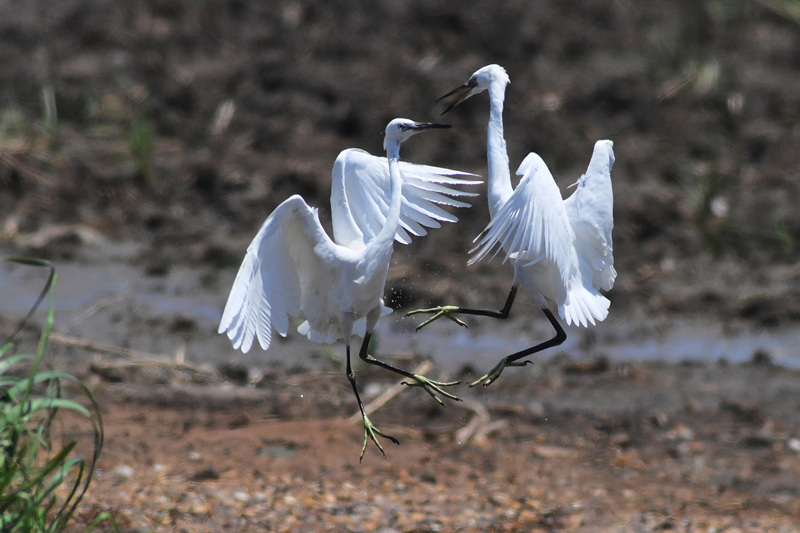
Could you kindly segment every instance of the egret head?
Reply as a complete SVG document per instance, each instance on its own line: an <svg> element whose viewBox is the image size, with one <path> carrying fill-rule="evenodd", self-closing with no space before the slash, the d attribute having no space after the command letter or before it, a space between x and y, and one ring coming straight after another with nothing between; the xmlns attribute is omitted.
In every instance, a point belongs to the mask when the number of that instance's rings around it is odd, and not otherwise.
<svg viewBox="0 0 800 533"><path fill-rule="evenodd" d="M469 98L486 90L494 83L500 83L503 89L510 83L510 79L507 74L504 68L496 64L492 64L483 67L475 72L467 82L439 98L441 100L457 94L457 99L441 113L443 115Z"/></svg>
<svg viewBox="0 0 800 533"><path fill-rule="evenodd" d="M396 118L389 122L385 130L384 149L388 151L390 147L395 146L399 149L399 145L406 140L416 134L429 129L451 128L448 124L416 122L412 120L403 118Z"/></svg>

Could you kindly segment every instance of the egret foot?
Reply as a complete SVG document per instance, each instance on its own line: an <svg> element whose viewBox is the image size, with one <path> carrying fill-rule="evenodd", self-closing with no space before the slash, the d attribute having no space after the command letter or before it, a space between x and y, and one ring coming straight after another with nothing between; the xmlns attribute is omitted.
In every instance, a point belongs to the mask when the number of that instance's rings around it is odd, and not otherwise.
<svg viewBox="0 0 800 533"><path fill-rule="evenodd" d="M467 324L458 318L452 315L452 313L457 312L460 308L457 306L440 306L434 308L413 310L408 312L406 316L425 313L426 314L431 314L435 315L426 320L416 327L416 331L418 331L425 326L437 320L442 317L445 317L461 326L468 328Z"/></svg>
<svg viewBox="0 0 800 533"><path fill-rule="evenodd" d="M470 387L474 387L482 383L484 387L489 385L497 379L505 368L511 366L524 366L528 364L534 365L532 361L512 362L508 362L508 358L503 358L493 369L483 376L469 385Z"/></svg>
<svg viewBox="0 0 800 533"><path fill-rule="evenodd" d="M424 376L417 374L413 374L411 377L416 381L412 382L401 382L409 387L420 386L441 405L445 403L434 393L437 392L446 397L456 401L462 401L458 397L442 389L441 387L454 386L460 384L462 381L444 382L431 380Z"/></svg>
<svg viewBox="0 0 800 533"><path fill-rule="evenodd" d="M399 440L391 436L384 433L375 426L374 426L365 413L362 412L363 420L365 431L364 441L360 455L360 462L362 460L369 440L373 441L379 449L381 453L385 456L384 450L376 436L380 436L390 440L395 444L399 444Z"/></svg>

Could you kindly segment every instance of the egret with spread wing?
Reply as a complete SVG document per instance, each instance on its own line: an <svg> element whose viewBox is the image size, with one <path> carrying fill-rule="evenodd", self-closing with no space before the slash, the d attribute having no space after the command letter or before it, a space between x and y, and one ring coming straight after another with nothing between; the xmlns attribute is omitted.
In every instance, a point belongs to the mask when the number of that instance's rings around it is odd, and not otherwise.
<svg viewBox="0 0 800 533"><path fill-rule="evenodd" d="M440 220L456 219L436 205L467 205L447 197L463 193L444 185L478 182L455 179L458 171L398 162L400 144L415 134L449 125L415 122L408 119L394 119L386 127L384 143L388 158L379 158L360 151L346 150L337 158L333 173L332 204L334 241L327 235L320 223L317 210L308 206L301 196L295 195L280 204L266 220L250 245L235 280L222 315L219 332L226 332L236 349L248 352L256 338L265 351L271 344L273 329L284 337L288 331L290 318L302 313L306 319L297 329L315 343L332 343L341 338L346 346L346 372L361 411L365 433L361 458L370 439L384 452L377 435L398 443L395 438L385 434L372 424L364 410L350 362L350 343L353 333L364 338L358 355L364 360L412 379L410 384L420 386L441 404L438 394L458 400L440 387L458 384L435 381L377 360L367 353L370 336L379 318L390 312L382 300L394 241L408 242L410 234L423 235L426 227L436 227Z"/></svg>
<svg viewBox="0 0 800 533"><path fill-rule="evenodd" d="M478 261L500 246L514 266L514 278L511 290L500 311L449 306L412 311L408 314L428 313L434 316L419 325L418 329L443 316L465 326L454 314L468 314L507 319L519 287L528 293L542 309L555 331L554 337L537 345L505 357L489 372L470 385L488 385L498 378L506 366L523 366L521 359L564 342L566 335L555 315L569 323L585 327L607 318L610 301L598 291L612 289L616 276L613 261L612 231L613 227L613 198L610 175L614 160L613 141L603 140L596 142L588 170L578 179L576 191L565 201L543 159L532 152L522 162L517 172L521 179L516 189L512 188L502 118L505 90L510 81L504 69L498 65L490 65L477 70L466 83L441 98L459 95L443 114L475 94L488 90L490 103L490 115L487 138L488 180L488 203L491 221L479 237L468 265Z"/></svg>

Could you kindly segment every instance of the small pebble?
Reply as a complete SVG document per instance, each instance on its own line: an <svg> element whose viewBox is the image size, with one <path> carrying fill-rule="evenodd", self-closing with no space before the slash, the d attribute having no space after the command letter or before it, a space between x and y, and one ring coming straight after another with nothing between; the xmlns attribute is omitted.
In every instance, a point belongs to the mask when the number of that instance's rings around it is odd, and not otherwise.
<svg viewBox="0 0 800 533"><path fill-rule="evenodd" d="M131 478L135 474L135 470L131 467L127 465L120 465L114 470L114 474L119 477L126 479Z"/></svg>

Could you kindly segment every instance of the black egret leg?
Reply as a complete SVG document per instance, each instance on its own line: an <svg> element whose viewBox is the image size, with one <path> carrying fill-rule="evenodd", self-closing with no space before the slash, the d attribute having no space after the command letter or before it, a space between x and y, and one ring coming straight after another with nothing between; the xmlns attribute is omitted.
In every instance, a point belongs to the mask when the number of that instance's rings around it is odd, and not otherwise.
<svg viewBox="0 0 800 533"><path fill-rule="evenodd" d="M445 317L467 328L465 323L453 315L458 314L466 314L480 316L486 316L499 319L505 319L508 317L516 295L519 288L515 285L511 289L503 308L499 310L494 310L478 309L455 306L441 306L433 308L413 310L407 313L406 316L425 313L428 314L433 314L433 316L417 326L416 330L420 329L441 317Z"/></svg>
<svg viewBox="0 0 800 533"><path fill-rule="evenodd" d="M432 380L426 377L394 366L385 362L379 360L367 353L371 333L367 333L362 344L359 354L360 358L367 363L379 366L413 380L412 382L404 384L411 386L420 386L432 397L440 404L445 405L440 397L435 394L438 393L446 397L459 402L460 398L442 389L442 387L458 385L461 381L448 382L444 382Z"/></svg>
<svg viewBox="0 0 800 533"><path fill-rule="evenodd" d="M506 366L523 366L531 361L517 362L521 359L530 355L561 344L566 340L567 336L565 332L551 311L547 309L542 310L554 328L556 333L554 337L537 345L505 357L491 370L487 374L470 384L471 388L480 383L487 386L497 379Z"/></svg>
<svg viewBox="0 0 800 533"><path fill-rule="evenodd" d="M397 439L384 433L371 423L365 412L356 383L355 376L351 368L350 355L350 346L348 342L346 346L346 372L356 397L362 416L365 432L364 441L360 455L360 461L362 460L369 440L372 440L377 446L383 455L386 455L383 449L376 436L381 436L390 440L396 444L400 444ZM368 341L365 338L365 343Z"/></svg>

